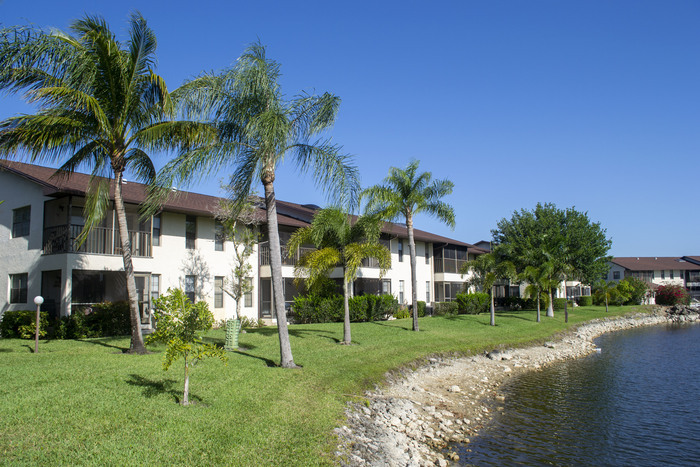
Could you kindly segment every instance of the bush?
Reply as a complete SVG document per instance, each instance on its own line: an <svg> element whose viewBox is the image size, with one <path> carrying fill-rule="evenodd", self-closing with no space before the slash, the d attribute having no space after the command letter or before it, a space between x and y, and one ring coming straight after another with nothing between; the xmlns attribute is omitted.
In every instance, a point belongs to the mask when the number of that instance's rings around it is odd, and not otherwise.
<svg viewBox="0 0 700 467"><path fill-rule="evenodd" d="M130 309L127 301L99 303L75 312L70 315L59 319L55 331L55 337L61 339L77 339L131 335Z"/></svg>
<svg viewBox="0 0 700 467"><path fill-rule="evenodd" d="M577 301L578 305L581 306L592 306L593 302L593 297L591 296L580 296Z"/></svg>
<svg viewBox="0 0 700 467"><path fill-rule="evenodd" d="M408 308L403 307L399 307L393 314L394 318L399 319L406 319L411 317L411 314Z"/></svg>
<svg viewBox="0 0 700 467"><path fill-rule="evenodd" d="M424 301L419 301L417 302L418 308L418 317L424 317L426 313L426 302Z"/></svg>
<svg viewBox="0 0 700 467"><path fill-rule="evenodd" d="M0 335L5 338L13 338L34 339L36 330L36 310L10 310L5 311L0 322ZM41 312L40 317L40 337L46 336L48 328L48 312Z"/></svg>
<svg viewBox="0 0 700 467"><path fill-rule="evenodd" d="M659 287L656 293L656 304L661 305L673 306L674 305L690 305L690 297L685 288L679 285L665 285Z"/></svg>
<svg viewBox="0 0 700 467"><path fill-rule="evenodd" d="M488 293L480 292L474 293L460 293L456 295L456 302L458 306L458 312L462 314L475 314L488 312L490 307L490 296Z"/></svg>
<svg viewBox="0 0 700 467"><path fill-rule="evenodd" d="M336 295L325 297L315 295L295 297L292 307L294 320L298 323L306 324L313 323L344 322L344 304L342 295ZM364 295L349 298L350 322L357 322L383 320L393 315L398 309L398 304L392 295L383 295L379 296L369 295Z"/></svg>
<svg viewBox="0 0 700 467"><path fill-rule="evenodd" d="M436 302L434 306L434 314L438 316L452 316L458 314L459 308L458 304L455 300L451 302Z"/></svg>
<svg viewBox="0 0 700 467"><path fill-rule="evenodd" d="M564 298L554 298L553 301L553 310L564 310L567 300Z"/></svg>
<svg viewBox="0 0 700 467"><path fill-rule="evenodd" d="M628 297L624 304L627 305L640 305L647 294L648 286L645 282L638 278L631 276L627 276L617 286L624 289Z"/></svg>

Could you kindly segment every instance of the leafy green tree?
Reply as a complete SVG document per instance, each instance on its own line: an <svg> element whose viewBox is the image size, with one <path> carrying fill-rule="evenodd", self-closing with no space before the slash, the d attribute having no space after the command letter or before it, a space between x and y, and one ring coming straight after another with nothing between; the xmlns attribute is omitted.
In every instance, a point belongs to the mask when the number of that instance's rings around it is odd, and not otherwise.
<svg viewBox="0 0 700 467"><path fill-rule="evenodd" d="M454 185L450 180L433 180L430 172L418 173L419 160L412 160L405 169L391 167L388 176L384 179L383 184L373 186L363 191L360 198L368 200L364 212L373 215L380 215L384 220L392 221L404 217L406 225L409 243L411 270L413 325L413 330L418 332L418 310L416 268L416 254L413 221L415 214L424 213L433 216L453 228L455 224L454 208L440 199L452 193Z"/></svg>
<svg viewBox="0 0 700 467"><path fill-rule="evenodd" d="M460 272L464 275L470 271L474 274L468 283L482 290L488 290L490 297L490 325L495 327L495 315L494 288L497 282L501 280L509 280L515 276L515 269L512 263L508 261L501 261L494 253L486 253L478 256L473 260L466 263Z"/></svg>
<svg viewBox="0 0 700 467"><path fill-rule="evenodd" d="M356 278L363 259L372 258L377 259L380 269L380 278L391 265L391 256L389 250L379 243L382 222L377 216L361 216L353 223L347 213L338 208L326 208L316 214L310 226L299 229L293 233L288 244L289 250L294 251L304 245L313 245L317 248L302 255L295 268L295 274L299 279L304 278L312 285L324 280L336 266L341 267L343 275L344 307L344 331L343 344L351 344L350 314L349 307L350 286Z"/></svg>
<svg viewBox="0 0 700 467"><path fill-rule="evenodd" d="M217 74L207 73L186 83L172 94L184 115L206 123L209 128L215 130L216 137L212 139L206 131L201 132L200 143L182 148L182 153L166 165L159 175L157 186L153 193L153 199L160 200L173 184L193 181L228 168L234 168L229 182L234 199L244 202L255 179L263 183L266 210L275 311L280 343L281 367L295 368L289 339L284 302L281 252L274 185L277 169L283 160L291 160L302 173L310 173L318 184L340 202L356 202L358 187L358 172L356 167L350 164L350 157L340 153L340 148L319 136L333 125L340 102L338 97L328 93L320 95L302 94L287 101L279 88L280 65L267 57L265 47L258 43L250 46L232 67Z"/></svg>
<svg viewBox="0 0 700 467"><path fill-rule="evenodd" d="M182 405L189 405L189 377L191 368L205 358L210 357L216 357L227 363L227 357L223 349L211 344L204 343L198 333L212 329L214 321L213 315L209 309L207 303L200 301L193 305L181 289L169 290L166 294L155 300L155 312L156 330L146 338L148 343L159 342L168 346L163 361L163 369L168 370L173 363L181 358L184 360L184 388Z"/></svg>
<svg viewBox="0 0 700 467"><path fill-rule="evenodd" d="M576 279L586 283L592 283L607 270L608 254L611 244L600 224L591 222L587 214L576 211L574 207L563 210L550 203L543 204L538 203L534 210L530 211L523 209L514 212L511 219L502 219L492 231L494 241L497 245L494 251L498 256L513 263L520 274L529 266L539 268L546 264L550 272L548 280L556 281ZM552 299L546 315L553 316Z"/></svg>
<svg viewBox="0 0 700 467"><path fill-rule="evenodd" d="M629 299L624 303L627 305L640 305L646 297L650 290L650 286L645 281L633 276L627 276L619 282L625 284L625 289L629 295Z"/></svg>
<svg viewBox="0 0 700 467"><path fill-rule="evenodd" d="M117 41L103 18L87 16L72 23L69 33L55 30L47 31L31 27L13 27L0 30L0 90L24 93L26 100L38 107L38 113L8 118L0 123L0 154L5 157L17 157L21 154L28 154L32 161L62 162L55 175L69 177L80 165L92 166L92 176L87 193L85 226L79 240L84 241L92 228L99 225L113 200L116 213L131 314L131 353L142 353L146 351L141 333L137 294L122 189L126 170L136 179L147 183L155 179L155 169L146 151L164 148L188 136L181 125L170 121L172 105L165 83L154 71L156 60L156 37L142 16L135 12L130 18L128 30L129 39L124 43ZM110 197L110 184L114 193Z"/></svg>

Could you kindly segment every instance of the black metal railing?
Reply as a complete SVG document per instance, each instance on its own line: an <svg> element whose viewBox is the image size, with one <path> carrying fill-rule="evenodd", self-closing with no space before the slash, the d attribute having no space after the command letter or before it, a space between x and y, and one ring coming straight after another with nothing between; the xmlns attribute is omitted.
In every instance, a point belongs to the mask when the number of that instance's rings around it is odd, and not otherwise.
<svg viewBox="0 0 700 467"><path fill-rule="evenodd" d="M43 242L43 251L44 255L63 253L75 253L117 255L122 255L121 243L118 232L114 229L103 227L94 227L87 235L83 242L79 243L77 239L82 231L83 225L70 224L52 227L44 229ZM128 231L129 239L133 256L142 257L151 256L151 232Z"/></svg>

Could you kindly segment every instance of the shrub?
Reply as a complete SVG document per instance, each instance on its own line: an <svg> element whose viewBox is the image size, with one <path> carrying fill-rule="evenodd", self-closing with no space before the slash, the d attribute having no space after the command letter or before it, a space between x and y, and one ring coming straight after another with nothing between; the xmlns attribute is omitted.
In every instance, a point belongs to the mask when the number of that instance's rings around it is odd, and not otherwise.
<svg viewBox="0 0 700 467"><path fill-rule="evenodd" d="M553 309L556 310L564 310L567 300L564 298L554 298L553 301Z"/></svg>
<svg viewBox="0 0 700 467"><path fill-rule="evenodd" d="M591 296L580 296L577 301L578 305L581 306L591 306L593 303L593 297Z"/></svg>
<svg viewBox="0 0 700 467"><path fill-rule="evenodd" d="M128 301L108 302L96 304L73 313L69 316L61 317L55 327L55 337L61 339L75 339L105 337L129 335L131 331L130 310Z"/></svg>
<svg viewBox="0 0 700 467"><path fill-rule="evenodd" d="M36 330L36 310L10 310L5 311L0 322L0 335L5 338L13 338L34 339ZM46 336L48 328L48 312L41 312L40 317L40 337Z"/></svg>
<svg viewBox="0 0 700 467"><path fill-rule="evenodd" d="M459 308L458 304L455 300L451 302L436 302L434 306L434 314L438 316L450 316L458 314Z"/></svg>
<svg viewBox="0 0 700 467"><path fill-rule="evenodd" d="M424 317L426 313L426 302L424 301L419 301L417 302L418 308L418 317Z"/></svg>
<svg viewBox="0 0 700 467"><path fill-rule="evenodd" d="M262 320L257 320L254 318L250 318L246 316L242 316L241 319L241 329L246 328L252 328L263 327L264 325Z"/></svg>
<svg viewBox="0 0 700 467"><path fill-rule="evenodd" d="M399 307L393 314L394 318L399 319L406 319L411 317L411 314L408 308L403 307Z"/></svg>
<svg viewBox="0 0 700 467"><path fill-rule="evenodd" d="M342 322L344 318L344 304L342 295L336 295L325 297L314 295L295 297L292 308L295 321L304 324L313 323ZM349 298L350 321L357 322L383 320L393 315L398 308L398 304L392 295L383 295L379 296L369 295L364 295Z"/></svg>
<svg viewBox="0 0 700 467"><path fill-rule="evenodd" d="M458 312L464 314L475 314L487 312L489 311L490 303L490 297L488 293L480 292L474 293L460 293L456 295L456 302L458 306Z"/></svg>
<svg viewBox="0 0 700 467"><path fill-rule="evenodd" d="M648 285L640 279L632 276L627 276L618 285L618 287L624 288L625 292L628 296L624 303L626 305L640 305L647 293L648 289Z"/></svg>
<svg viewBox="0 0 700 467"><path fill-rule="evenodd" d="M679 285L664 285L659 287L656 293L656 304L669 306L676 305L690 305L690 297L685 288Z"/></svg>

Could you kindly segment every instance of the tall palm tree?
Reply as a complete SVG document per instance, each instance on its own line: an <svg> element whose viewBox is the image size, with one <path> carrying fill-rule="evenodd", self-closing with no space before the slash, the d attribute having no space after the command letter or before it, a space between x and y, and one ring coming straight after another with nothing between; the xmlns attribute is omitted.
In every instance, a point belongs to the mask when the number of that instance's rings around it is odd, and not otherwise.
<svg viewBox="0 0 700 467"><path fill-rule="evenodd" d="M494 253L486 253L479 256L475 259L466 263L460 272L464 274L470 271L475 275L470 282L484 290L488 290L490 297L490 325L495 327L495 303L494 299L495 291L494 289L497 282L502 279L509 279L515 276L515 267L508 261L499 261L499 259Z"/></svg>
<svg viewBox="0 0 700 467"><path fill-rule="evenodd" d="M92 166L92 175L87 194L85 227L79 240L84 240L92 227L99 224L109 208L111 183L120 239L130 307L132 333L130 351L136 353L146 353L141 332L137 297L122 189L124 173L128 170L139 181L149 182L155 178L155 170L146 150L167 147L183 136L181 128L167 120L171 113L172 105L165 83L153 70L155 63L156 36L139 13L130 16L127 43L118 42L103 18L87 16L72 23L69 33L53 30L49 32L29 27L4 28L0 33L0 88L13 92L25 92L26 101L39 106L36 114L13 117L0 122L0 155L16 158L18 153L28 154L32 161L39 160L62 164L56 174L69 177L80 165Z"/></svg>
<svg viewBox="0 0 700 467"><path fill-rule="evenodd" d="M551 273L549 265L546 263L541 267L537 268L533 266L527 266L523 272L519 276L520 280L526 281L528 284L525 291L525 295L529 297L536 297L537 301L537 316L536 321L541 322L541 299L543 296L545 290L549 290L558 285L558 280L554 279L551 279Z"/></svg>
<svg viewBox="0 0 700 467"><path fill-rule="evenodd" d="M326 208L317 213L310 226L299 229L293 233L288 244L291 253L303 245L312 244L317 248L302 255L295 268L295 275L299 278L305 277L311 285L326 278L337 265L341 267L343 275L344 307L344 327L343 344L351 344L351 334L349 304L350 286L356 278L363 259L372 258L378 260L381 278L391 266L391 256L389 250L379 243L382 221L375 216L361 216L352 224L349 215L338 208Z"/></svg>
<svg viewBox="0 0 700 467"><path fill-rule="evenodd" d="M363 191L361 198L368 200L365 209L367 213L377 213L384 219L390 221L403 217L405 220L409 242L411 269L413 324L413 330L418 332L418 311L416 265L416 255L413 224L414 215L424 213L435 217L454 229L455 223L455 217L453 207L440 199L452 193L454 185L450 180L432 180L432 174L428 172L417 173L419 160L412 160L405 169L391 167L388 176L384 179L383 184L373 186Z"/></svg>
<svg viewBox="0 0 700 467"><path fill-rule="evenodd" d="M153 196L157 200L175 183L187 183L227 168L234 169L229 185L236 200L245 201L255 179L262 182L264 189L274 301L280 344L281 367L295 368L289 340L284 303L281 252L274 185L277 167L287 158L295 162L297 168L304 173L310 172L317 183L341 202L356 202L358 187L358 171L350 162L349 156L342 155L338 146L319 136L333 125L340 102L338 97L328 93L320 95L301 94L287 101L279 88L280 65L267 57L265 47L258 43L250 45L234 66L219 73L206 73L186 83L173 93L173 97L184 116L202 121L217 132L215 141L202 137L202 144L187 147L161 171Z"/></svg>

